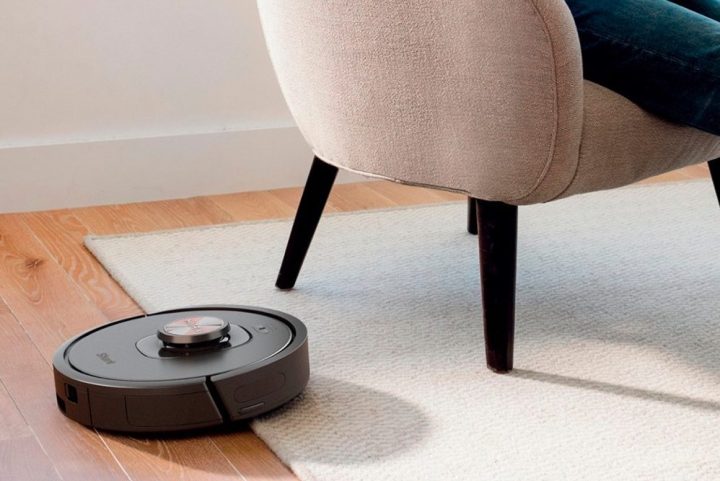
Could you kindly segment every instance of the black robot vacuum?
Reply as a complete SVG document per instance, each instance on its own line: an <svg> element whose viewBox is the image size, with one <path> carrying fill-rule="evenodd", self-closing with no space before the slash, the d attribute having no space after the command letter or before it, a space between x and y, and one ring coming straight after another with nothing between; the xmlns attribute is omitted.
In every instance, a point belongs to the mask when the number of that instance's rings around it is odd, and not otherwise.
<svg viewBox="0 0 720 481"><path fill-rule="evenodd" d="M58 408L68 417L85 425L106 430L133 432L168 432L215 426L256 416L283 405L303 391L309 377L307 329L297 318L274 310L243 306L204 306L165 311L116 321L86 332L64 343L55 354L53 364Z"/></svg>

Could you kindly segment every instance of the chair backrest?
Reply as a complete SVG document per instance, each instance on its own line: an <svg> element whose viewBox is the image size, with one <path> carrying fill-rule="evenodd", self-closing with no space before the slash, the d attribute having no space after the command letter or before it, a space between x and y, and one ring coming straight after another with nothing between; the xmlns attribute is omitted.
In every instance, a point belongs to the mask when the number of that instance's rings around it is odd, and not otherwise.
<svg viewBox="0 0 720 481"><path fill-rule="evenodd" d="M553 161L576 162L582 119L582 71L579 46L572 18L563 0L257 0L269 51L289 108L308 143L322 160L353 170L412 183L431 185L466 192L489 199L511 201L525 197L537 190Z"/></svg>

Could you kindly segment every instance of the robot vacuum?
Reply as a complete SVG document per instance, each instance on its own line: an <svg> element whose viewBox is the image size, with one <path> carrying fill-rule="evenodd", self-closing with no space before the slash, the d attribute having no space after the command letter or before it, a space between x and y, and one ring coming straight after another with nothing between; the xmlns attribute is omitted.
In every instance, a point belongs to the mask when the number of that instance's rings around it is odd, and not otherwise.
<svg viewBox="0 0 720 481"><path fill-rule="evenodd" d="M302 392L309 378L309 366L306 328L297 318L274 310L243 306L204 306L165 311L121 320L90 330L64 343L55 354L53 364L58 408L69 418L88 426L106 430L132 432L168 432L215 426L256 416L281 406Z"/></svg>

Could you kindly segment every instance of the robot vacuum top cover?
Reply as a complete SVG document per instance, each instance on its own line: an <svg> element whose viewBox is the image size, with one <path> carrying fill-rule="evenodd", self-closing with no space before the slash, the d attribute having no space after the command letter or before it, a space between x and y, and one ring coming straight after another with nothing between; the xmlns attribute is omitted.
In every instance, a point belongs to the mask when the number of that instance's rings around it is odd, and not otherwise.
<svg viewBox="0 0 720 481"><path fill-rule="evenodd" d="M256 416L284 404L303 391L309 377L309 369L306 328L299 320L290 315L268 309L242 306L203 306L166 311L120 320L88 331L66 342L56 352L53 362L58 407L69 417L83 424L102 429L133 432L176 431L217 425Z"/></svg>

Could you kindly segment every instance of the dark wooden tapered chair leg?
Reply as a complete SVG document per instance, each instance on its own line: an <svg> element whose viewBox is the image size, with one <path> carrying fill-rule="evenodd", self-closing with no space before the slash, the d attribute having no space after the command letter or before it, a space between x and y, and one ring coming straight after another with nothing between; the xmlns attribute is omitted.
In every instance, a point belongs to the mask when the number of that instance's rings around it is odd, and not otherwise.
<svg viewBox="0 0 720 481"><path fill-rule="evenodd" d="M478 235L478 224L476 210L476 201L473 197L468 197L467 218L467 230L469 234Z"/></svg>
<svg viewBox="0 0 720 481"><path fill-rule="evenodd" d="M291 289L295 283L331 190L339 168L326 163L317 157L314 158L309 174L297 211L284 256L276 282L276 287L283 289Z"/></svg>
<svg viewBox="0 0 720 481"><path fill-rule="evenodd" d="M717 198L720 204L720 158L713 160L708 162L709 167Z"/></svg>
<svg viewBox="0 0 720 481"><path fill-rule="evenodd" d="M480 265L482 288L486 358L488 367L498 373L511 372L513 365L514 322L516 274L517 230L518 207L500 202L485 201L476 199L476 215L479 229Z"/></svg>

